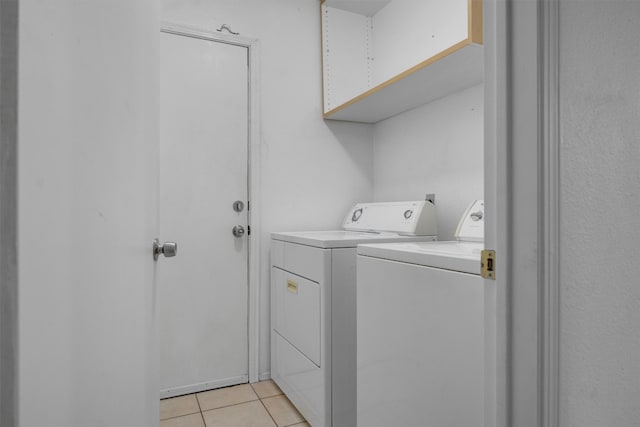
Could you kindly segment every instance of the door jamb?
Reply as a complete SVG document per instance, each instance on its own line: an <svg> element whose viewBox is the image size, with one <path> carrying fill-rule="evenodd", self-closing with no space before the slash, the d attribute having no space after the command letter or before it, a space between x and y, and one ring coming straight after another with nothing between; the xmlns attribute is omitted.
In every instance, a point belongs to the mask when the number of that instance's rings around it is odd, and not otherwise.
<svg viewBox="0 0 640 427"><path fill-rule="evenodd" d="M485 408L484 427L508 427L510 402L509 397L509 373L507 367L509 363L507 347L509 321L508 320L508 278L511 252L508 250L509 216L507 201L509 192L508 149L508 134L509 118L507 114L508 74L507 62L508 50L507 6L506 2L495 0L483 1L484 33L484 97L485 101L484 162L485 247L496 250L499 259L496 265L495 281L485 279L485 394Z"/></svg>
<svg viewBox="0 0 640 427"><path fill-rule="evenodd" d="M540 90L541 128L541 155L539 172L542 176L540 181L542 189L540 202L541 222L541 252L540 307L538 311L538 319L541 331L539 345L539 352L541 361L540 374L540 418L542 427L556 427L560 425L559 411L560 399L560 258L560 197L561 193L560 170L560 27L559 19L560 7L559 0L539 1L539 17L538 36L540 40L540 60L541 86Z"/></svg>
<svg viewBox="0 0 640 427"><path fill-rule="evenodd" d="M260 127L259 72L260 44L258 39L227 34L190 26L163 21L160 28L162 32L239 46L247 48L248 54L248 185L248 222L251 231L248 237L248 336L248 372L249 382L253 383L259 381L259 366L260 288L260 233L261 229L260 170Z"/></svg>
<svg viewBox="0 0 640 427"><path fill-rule="evenodd" d="M2 107L0 112L0 303L2 308L0 312L0 425L10 427L17 426L18 422L18 289L18 237L17 233L18 215L18 185L17 181L18 171L18 53L19 13L17 0L0 1L0 68L0 96Z"/></svg>
<svg viewBox="0 0 640 427"><path fill-rule="evenodd" d="M485 0L485 205L487 212L485 227L487 247L496 247L498 254L496 281L492 301L495 305L494 326L496 330L492 347L495 364L488 363L487 374L494 383L488 385L493 398L486 402L485 427L516 427L525 426L554 427L559 425L559 290L560 282L559 239L560 234L559 209L560 186L559 143L559 0Z"/></svg>

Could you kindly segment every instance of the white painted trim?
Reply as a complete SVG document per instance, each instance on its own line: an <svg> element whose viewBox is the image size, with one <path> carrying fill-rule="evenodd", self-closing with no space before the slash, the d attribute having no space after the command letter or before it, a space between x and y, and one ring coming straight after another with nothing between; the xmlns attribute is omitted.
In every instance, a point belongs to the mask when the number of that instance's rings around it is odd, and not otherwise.
<svg viewBox="0 0 640 427"><path fill-rule="evenodd" d="M541 399L542 411L541 418L543 427L559 427L559 365L560 265L559 261L560 237L559 233L560 207L560 177L559 164L560 152L559 105L559 0L547 0L539 2L540 8L541 86L541 93L542 147L542 197L541 203L543 225L541 231L542 289L541 305L538 314L542 336L540 346L542 364L541 371Z"/></svg>
<svg viewBox="0 0 640 427"><path fill-rule="evenodd" d="M249 199L250 203L249 220L251 225L249 278L249 338L249 382L253 383L259 381L260 339L260 296L261 284L260 280L262 216L261 189L261 146L260 74L260 45L258 40L253 40L249 47L249 63L250 85L249 92L250 96L249 127L250 155L249 179L251 192Z"/></svg>
<svg viewBox="0 0 640 427"><path fill-rule="evenodd" d="M494 303L495 319L488 318L484 324L489 328L493 319L496 333L486 341L494 346L487 352L487 393L485 427L558 427L559 301L559 151L558 70L559 63L558 28L558 0L485 0L484 5L485 31L485 246L497 250L495 293L490 292L492 284L487 282L486 300L488 313ZM537 168L532 168L532 148L537 144ZM492 363L490 350L495 350ZM538 248L534 257L531 248ZM535 47L537 55L530 54Z"/></svg>
<svg viewBox="0 0 640 427"><path fill-rule="evenodd" d="M496 316L495 365L494 388L486 390L489 394L495 390L495 405L486 404L485 427L558 427L559 297L559 203L558 32L558 0L485 0L485 126L485 170L486 246L498 249L497 276L494 299ZM491 375L491 365L486 372Z"/></svg>
<svg viewBox="0 0 640 427"><path fill-rule="evenodd" d="M0 334L0 426L17 427L19 414L18 389L19 384L18 371L19 365L18 342L19 338L18 321L19 279L18 274L18 237L17 233L18 215L18 150L19 146L18 129L18 65L19 47L18 43L19 25L19 5L17 0L0 1L0 79L0 259Z"/></svg>
<svg viewBox="0 0 640 427"><path fill-rule="evenodd" d="M234 385L243 384L248 382L248 377L246 376L240 376L228 378L220 380L215 380L196 384L163 390L160 391L160 399L168 398L210 390Z"/></svg>
<svg viewBox="0 0 640 427"><path fill-rule="evenodd" d="M540 345L542 334L540 323L542 276L544 266L540 239L542 235L544 213L541 205L542 181L542 142L543 137L540 93L542 80L540 62L541 58L539 4L542 0L507 0L507 79L508 89L506 109L504 113L507 117L507 146L508 190L507 194L509 235L507 242L510 258L508 288L506 292L507 364L507 426L512 427L540 427L542 412L541 358Z"/></svg>
<svg viewBox="0 0 640 427"><path fill-rule="evenodd" d="M196 27L163 21L161 24L161 31L163 32L206 40L220 42L240 46L246 47L250 49L256 44L258 43L258 40L253 38L248 38L237 35L232 35L225 33L213 31Z"/></svg>
<svg viewBox="0 0 640 427"><path fill-rule="evenodd" d="M496 301L497 322L496 425L500 427L558 427L559 299L559 143L558 78L559 56L558 0L490 0L493 24L484 25L490 38L486 43L495 45L494 57L490 60L486 70L488 81L493 80L493 103L488 103L486 110L495 115L495 124L487 119L488 125L495 126L496 164L494 185L496 201L496 246L504 248L499 251L498 277L502 274L499 266L504 262L505 283L498 283ZM487 174L493 173L490 166L486 166Z"/></svg>
<svg viewBox="0 0 640 427"><path fill-rule="evenodd" d="M508 245L510 233L509 202L510 183L509 168L509 87L508 8L506 2L497 0L485 0L483 4L484 20L484 45L485 131L484 186L485 213L485 247L496 250L498 258L496 265L496 281L485 280L485 427L509 427L510 399L510 390L508 338L510 323L508 315L509 283L511 260L510 249Z"/></svg>
<svg viewBox="0 0 640 427"><path fill-rule="evenodd" d="M259 381L263 381L271 379L271 375L270 371L265 372L261 373L260 373L259 377Z"/></svg>
<svg viewBox="0 0 640 427"><path fill-rule="evenodd" d="M251 231L249 238L248 294L248 381L253 383L258 381L260 345L259 335L260 329L260 285L261 196L260 173L261 169L260 108L260 44L258 39L245 37L207 30L195 27L167 22L162 22L161 27L162 32L245 47L248 49L249 96L248 127L249 150L248 161L248 176L249 190L248 199L250 203L249 220Z"/></svg>

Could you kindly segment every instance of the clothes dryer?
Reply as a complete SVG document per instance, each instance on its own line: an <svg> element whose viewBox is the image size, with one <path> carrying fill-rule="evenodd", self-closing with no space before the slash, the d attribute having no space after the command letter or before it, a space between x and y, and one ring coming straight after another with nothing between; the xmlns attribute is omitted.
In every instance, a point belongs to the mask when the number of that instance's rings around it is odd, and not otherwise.
<svg viewBox="0 0 640 427"><path fill-rule="evenodd" d="M428 201L372 203L357 204L348 212L341 230L273 233L271 245L271 377L313 427L356 427L356 289L356 246L365 242L407 242L432 241L436 239L437 226L435 205Z"/></svg>
<svg viewBox="0 0 640 427"><path fill-rule="evenodd" d="M358 246L357 265L357 427L386 427L391 426L414 427L435 426L476 427L484 420L484 303L483 280L479 274L484 231L484 203L479 200L472 203L461 218L456 233L457 241L366 244Z"/></svg>

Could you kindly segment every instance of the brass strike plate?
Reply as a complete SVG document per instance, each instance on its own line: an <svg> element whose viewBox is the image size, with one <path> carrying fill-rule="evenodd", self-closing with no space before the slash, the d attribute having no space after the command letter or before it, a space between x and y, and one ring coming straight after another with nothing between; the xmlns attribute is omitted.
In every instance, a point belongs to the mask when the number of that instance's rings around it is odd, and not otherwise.
<svg viewBox="0 0 640 427"><path fill-rule="evenodd" d="M296 294L298 293L298 284L295 282L291 280L287 280L287 288L289 292Z"/></svg>
<svg viewBox="0 0 640 427"><path fill-rule="evenodd" d="M483 250L481 253L481 276L486 279L490 279L495 280L495 270L496 254L495 250Z"/></svg>

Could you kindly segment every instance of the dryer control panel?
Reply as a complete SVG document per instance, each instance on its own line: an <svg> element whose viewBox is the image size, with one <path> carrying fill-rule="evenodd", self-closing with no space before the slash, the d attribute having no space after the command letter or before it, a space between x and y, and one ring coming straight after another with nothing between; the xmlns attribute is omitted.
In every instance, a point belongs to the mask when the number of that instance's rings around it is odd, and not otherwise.
<svg viewBox="0 0 640 427"><path fill-rule="evenodd" d="M350 231L391 232L403 235L437 235L437 218L435 205L429 201L404 201L402 202L360 203L355 205L348 213L343 224L344 229Z"/></svg>

